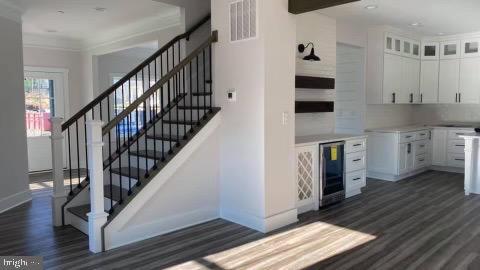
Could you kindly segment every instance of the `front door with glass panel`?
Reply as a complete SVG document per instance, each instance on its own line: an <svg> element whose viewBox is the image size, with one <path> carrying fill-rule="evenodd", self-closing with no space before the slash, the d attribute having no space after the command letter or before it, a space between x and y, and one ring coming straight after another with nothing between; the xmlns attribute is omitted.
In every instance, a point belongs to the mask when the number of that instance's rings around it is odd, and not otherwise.
<svg viewBox="0 0 480 270"><path fill-rule="evenodd" d="M63 73L42 72L32 71L25 71L24 87L25 95L25 115L28 150L28 156L29 172L33 172L51 170L52 164L51 144L50 137L52 128L50 120L53 117L64 117L65 106L64 103L64 79Z"/></svg>

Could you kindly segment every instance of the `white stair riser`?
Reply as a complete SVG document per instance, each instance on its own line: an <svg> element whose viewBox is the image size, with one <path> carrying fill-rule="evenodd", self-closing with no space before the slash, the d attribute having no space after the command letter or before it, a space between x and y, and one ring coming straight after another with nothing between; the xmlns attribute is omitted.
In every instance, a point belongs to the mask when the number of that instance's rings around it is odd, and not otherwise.
<svg viewBox="0 0 480 270"><path fill-rule="evenodd" d="M149 170L155 165L155 163L153 159L150 159L142 157L138 157L138 163L137 160L137 156L131 156L130 158L131 166L136 168L139 164L140 169L147 169L147 165ZM122 167L128 167L128 162L124 162L126 163L122 163Z"/></svg>

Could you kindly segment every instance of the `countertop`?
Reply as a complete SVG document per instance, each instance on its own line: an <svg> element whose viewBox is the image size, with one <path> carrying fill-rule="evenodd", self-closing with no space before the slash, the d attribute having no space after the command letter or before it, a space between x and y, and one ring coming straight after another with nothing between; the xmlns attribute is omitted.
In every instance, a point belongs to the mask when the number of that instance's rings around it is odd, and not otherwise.
<svg viewBox="0 0 480 270"><path fill-rule="evenodd" d="M480 139L480 133L476 133L475 132L471 133L466 133L462 135L461 135L458 137L465 138L476 138Z"/></svg>
<svg viewBox="0 0 480 270"><path fill-rule="evenodd" d="M424 130L434 128L451 129L458 130L467 129L472 129L476 127L480 127L480 123L464 122L453 122L455 123L449 122L451 123L426 124L428 125L414 125L394 127L377 128L369 129L365 132L370 132L393 133L397 133L412 132Z"/></svg>
<svg viewBox="0 0 480 270"><path fill-rule="evenodd" d="M303 146L317 144L328 143L340 141L345 141L350 140L367 138L366 134L357 135L349 134L317 134L319 135L304 136L300 136L296 137L296 146Z"/></svg>

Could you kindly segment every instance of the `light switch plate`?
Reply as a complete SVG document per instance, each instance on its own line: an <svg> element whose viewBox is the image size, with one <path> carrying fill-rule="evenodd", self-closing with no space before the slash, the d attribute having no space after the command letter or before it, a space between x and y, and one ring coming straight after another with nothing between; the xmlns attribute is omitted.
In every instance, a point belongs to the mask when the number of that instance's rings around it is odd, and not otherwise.
<svg viewBox="0 0 480 270"><path fill-rule="evenodd" d="M235 102L237 101L237 97L236 90L234 89L230 89L229 91L228 89L227 96L227 101L231 102Z"/></svg>

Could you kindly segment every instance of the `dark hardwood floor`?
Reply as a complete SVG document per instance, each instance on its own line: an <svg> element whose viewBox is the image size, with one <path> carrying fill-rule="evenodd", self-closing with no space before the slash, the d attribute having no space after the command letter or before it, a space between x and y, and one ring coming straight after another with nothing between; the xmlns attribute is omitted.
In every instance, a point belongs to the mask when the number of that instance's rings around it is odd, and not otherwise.
<svg viewBox="0 0 480 270"><path fill-rule="evenodd" d="M160 269L164 268L187 269L480 269L480 196L463 196L463 175L439 172L428 172L418 176L395 183L370 179L363 194L317 212L304 213L297 224L266 235L223 220L217 220L100 254L93 254L88 251L88 238L72 227L56 228L51 227L51 219L49 190L35 191L33 201L0 215L0 255L30 255L43 256L46 269Z"/></svg>

